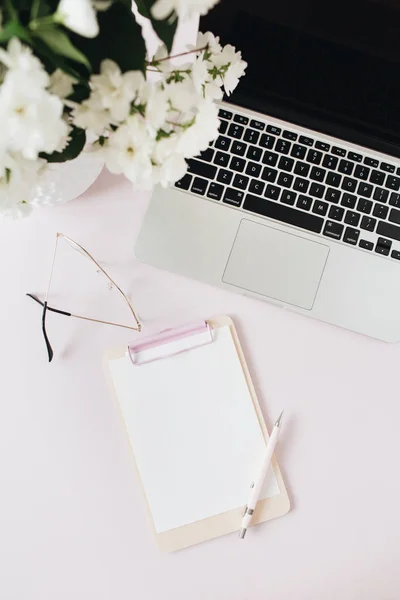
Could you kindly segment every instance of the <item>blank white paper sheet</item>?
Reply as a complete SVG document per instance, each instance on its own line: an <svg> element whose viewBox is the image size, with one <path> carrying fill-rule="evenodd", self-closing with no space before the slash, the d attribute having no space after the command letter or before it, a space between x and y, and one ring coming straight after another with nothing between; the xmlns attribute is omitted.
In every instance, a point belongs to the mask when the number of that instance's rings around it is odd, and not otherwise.
<svg viewBox="0 0 400 600"><path fill-rule="evenodd" d="M139 366L133 366L128 356L109 360L109 368L156 529L160 533L204 519L246 505L250 486L260 470L266 445L229 326L213 330L214 341L208 345L164 359ZM271 468L264 490L263 498L279 495L278 484Z"/></svg>

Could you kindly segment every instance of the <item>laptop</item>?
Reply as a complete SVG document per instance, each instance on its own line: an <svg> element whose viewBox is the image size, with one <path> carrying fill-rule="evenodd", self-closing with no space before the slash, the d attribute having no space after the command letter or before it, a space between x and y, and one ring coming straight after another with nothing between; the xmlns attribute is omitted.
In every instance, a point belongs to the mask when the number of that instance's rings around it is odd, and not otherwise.
<svg viewBox="0 0 400 600"><path fill-rule="evenodd" d="M274 0L222 0L200 23L200 29L219 35L223 44L231 43L238 48L249 65L234 94L220 103L220 135L200 157L190 160L188 173L170 189L155 189L136 245L135 254L143 262L292 310L301 314L389 342L400 340L400 17L400 4L395 0Z"/></svg>

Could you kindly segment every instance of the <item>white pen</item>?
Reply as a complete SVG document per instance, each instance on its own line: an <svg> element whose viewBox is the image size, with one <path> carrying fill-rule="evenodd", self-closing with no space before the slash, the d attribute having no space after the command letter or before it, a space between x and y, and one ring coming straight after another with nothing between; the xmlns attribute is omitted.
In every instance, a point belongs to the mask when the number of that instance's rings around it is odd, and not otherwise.
<svg viewBox="0 0 400 600"><path fill-rule="evenodd" d="M245 536L248 528L252 519L253 514L261 493L262 488L271 462L272 457L279 435L283 411L275 423L275 424L268 442L263 463L257 482L252 486L249 500L244 511L241 528L239 536L242 540Z"/></svg>

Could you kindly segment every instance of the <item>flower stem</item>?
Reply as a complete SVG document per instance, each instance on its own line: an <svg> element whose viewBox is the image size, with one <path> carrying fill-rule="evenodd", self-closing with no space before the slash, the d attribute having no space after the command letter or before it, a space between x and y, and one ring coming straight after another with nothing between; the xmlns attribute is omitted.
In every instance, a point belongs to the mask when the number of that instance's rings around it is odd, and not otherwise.
<svg viewBox="0 0 400 600"><path fill-rule="evenodd" d="M6 7L9 14L11 18L18 21L18 14L14 6L13 5L11 0L6 0Z"/></svg>
<svg viewBox="0 0 400 600"><path fill-rule="evenodd" d="M201 52L207 49L208 47L208 43L207 45L201 48L191 50L174 55L165 57L157 60L156 61L152 61L148 63L149 66L153 66L164 61L177 58L183 56L188 55L194 53Z"/></svg>
<svg viewBox="0 0 400 600"><path fill-rule="evenodd" d="M31 11L31 20L33 20L37 19L39 13L39 9L41 0L33 0Z"/></svg>

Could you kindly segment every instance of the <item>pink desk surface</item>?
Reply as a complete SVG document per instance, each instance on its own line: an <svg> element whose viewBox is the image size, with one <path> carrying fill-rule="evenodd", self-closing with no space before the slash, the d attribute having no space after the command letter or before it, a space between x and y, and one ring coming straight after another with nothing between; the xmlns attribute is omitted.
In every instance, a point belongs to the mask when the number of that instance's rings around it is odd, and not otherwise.
<svg viewBox="0 0 400 600"><path fill-rule="evenodd" d="M0 237L1 274L0 321L1 416L0 421L0 598L7 600L206 600L398 600L400 596L400 502L399 464L400 450L399 345L387 345L265 304L161 271L134 260L133 247L149 197L133 193L128 183L105 172L83 197L59 208L40 211L28 220L2 226ZM129 331L52 316L48 321L56 356L49 366L40 330L40 308L23 295L28 291L45 291L56 231L62 231L87 247L99 261L104 261L121 286L133 296L147 332L202 317L228 313L235 320L269 427L284 406L285 425L277 454L290 494L293 510L286 516L253 529L242 542L234 534L170 555L159 553L152 539L124 431L103 377L101 361L105 348L130 341ZM74 271L66 270L57 303L74 287ZM106 287L87 301L88 313L92 303L105 308L110 299Z"/></svg>

